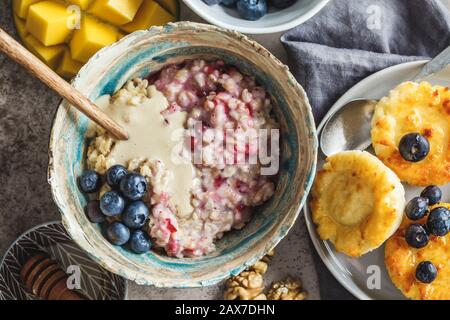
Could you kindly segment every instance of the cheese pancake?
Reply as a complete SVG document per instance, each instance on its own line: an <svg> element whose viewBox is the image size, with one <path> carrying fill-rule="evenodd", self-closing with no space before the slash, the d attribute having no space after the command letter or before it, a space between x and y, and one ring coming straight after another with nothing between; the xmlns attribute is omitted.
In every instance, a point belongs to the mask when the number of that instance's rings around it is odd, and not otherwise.
<svg viewBox="0 0 450 320"><path fill-rule="evenodd" d="M376 157L367 152L361 151L345 151L328 157L322 170L318 172L312 191L311 207L313 220L317 227L317 232L322 240L330 240L338 251L353 257L357 257L372 250L377 248L394 233L400 224L405 204L404 189L398 177Z"/></svg>
<svg viewBox="0 0 450 320"><path fill-rule="evenodd" d="M425 247L418 249L411 247L406 243L404 235L408 226L413 223L425 224L427 217L417 221L411 221L405 216L404 220L396 234L387 241L385 251L385 261L388 272L393 282L402 292L408 298L420 300L450 300L450 233L443 237L438 237L431 234L429 242ZM431 284L426 284L419 281L415 278L416 266L423 261L431 261L436 267L438 271L437 277ZM444 203L440 203L429 209L440 207L446 207L450 209L450 204Z"/></svg>
<svg viewBox="0 0 450 320"><path fill-rule="evenodd" d="M421 83L405 82L390 92L389 96L382 99L375 107L375 112L372 122L372 142L376 155L390 168L398 175L401 180L410 184L423 186L430 185L442 185L450 182L450 88L439 86L433 86L425 81ZM430 144L430 152L424 160L415 163L404 160L399 151L399 142L407 133L418 133L427 138Z"/></svg>

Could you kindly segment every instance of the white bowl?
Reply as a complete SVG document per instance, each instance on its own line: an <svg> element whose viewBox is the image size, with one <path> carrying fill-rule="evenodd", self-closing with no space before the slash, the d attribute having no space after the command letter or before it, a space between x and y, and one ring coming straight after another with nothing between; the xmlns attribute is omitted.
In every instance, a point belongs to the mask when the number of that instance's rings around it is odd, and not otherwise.
<svg viewBox="0 0 450 320"><path fill-rule="evenodd" d="M322 9L330 0L299 0L290 7L280 10L270 9L268 14L259 20L255 21L249 21L240 17L236 9L232 8L227 8L220 5L207 6L202 0L183 0L185 4L201 17L210 23L221 27L238 31L243 33L254 34L265 34L279 32L287 30L299 25L310 19Z"/></svg>

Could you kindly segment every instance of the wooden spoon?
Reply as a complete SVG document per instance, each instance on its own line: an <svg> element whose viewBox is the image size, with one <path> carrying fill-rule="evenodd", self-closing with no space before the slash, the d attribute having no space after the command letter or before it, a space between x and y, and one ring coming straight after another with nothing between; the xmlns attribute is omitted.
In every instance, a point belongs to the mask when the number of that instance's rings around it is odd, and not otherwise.
<svg viewBox="0 0 450 320"><path fill-rule="evenodd" d="M98 107L87 98L58 75L46 65L21 45L0 28L0 49L13 60L25 67L28 71L39 79L50 88L68 101L72 105L111 134L114 138L121 140L127 140L128 136L127 132Z"/></svg>

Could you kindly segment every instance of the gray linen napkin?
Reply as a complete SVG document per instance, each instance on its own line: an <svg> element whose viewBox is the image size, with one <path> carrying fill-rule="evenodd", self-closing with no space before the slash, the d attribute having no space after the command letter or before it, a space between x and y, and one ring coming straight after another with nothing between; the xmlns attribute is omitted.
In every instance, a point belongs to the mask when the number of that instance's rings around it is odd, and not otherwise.
<svg viewBox="0 0 450 320"><path fill-rule="evenodd" d="M305 23L289 31L280 38L287 51L289 64L294 75L306 91L310 100L317 123L321 120L333 103L352 86L370 74L390 66L427 57L433 57L450 45L450 14L441 0L332 0L320 13Z"/></svg>
<svg viewBox="0 0 450 320"><path fill-rule="evenodd" d="M289 66L294 75L307 92L317 124L337 99L355 84L372 73L396 64L435 56L450 45L450 14L442 2L450 0L332 0L320 13L305 23L289 31L280 38L287 51ZM315 258L320 284L322 299L347 299L353 297L345 291L331 275L315 253Z"/></svg>

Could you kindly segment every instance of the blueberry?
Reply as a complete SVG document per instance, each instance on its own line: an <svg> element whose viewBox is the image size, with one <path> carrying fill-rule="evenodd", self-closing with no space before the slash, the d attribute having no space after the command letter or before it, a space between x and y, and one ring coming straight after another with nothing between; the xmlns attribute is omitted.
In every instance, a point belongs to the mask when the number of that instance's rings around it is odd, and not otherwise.
<svg viewBox="0 0 450 320"><path fill-rule="evenodd" d="M242 18L253 21L257 20L264 16L267 12L267 4L266 0L238 0L237 5L237 9Z"/></svg>
<svg viewBox="0 0 450 320"><path fill-rule="evenodd" d="M93 200L89 201L85 208L85 212L90 221L94 223L100 223L104 221L105 221L105 217L101 211L100 208L100 202L97 200Z"/></svg>
<svg viewBox="0 0 450 320"><path fill-rule="evenodd" d="M429 238L427 232L423 226L418 224L410 224L406 230L405 237L406 243L407 241L408 245L414 248L420 248L424 247L428 244Z"/></svg>
<svg viewBox="0 0 450 320"><path fill-rule="evenodd" d="M132 251L138 254L141 254L149 251L151 247L151 243L146 233L141 230L135 230L131 236L129 245Z"/></svg>
<svg viewBox="0 0 450 320"><path fill-rule="evenodd" d="M296 0L270 0L270 4L279 9L283 9L288 7L298 1Z"/></svg>
<svg viewBox="0 0 450 320"><path fill-rule="evenodd" d="M203 2L210 6L212 5L216 5L221 3L221 0L203 0Z"/></svg>
<svg viewBox="0 0 450 320"><path fill-rule="evenodd" d="M418 133L411 133L406 135L400 140L399 149L401 155L404 160L411 162L418 162L424 159L428 154L430 150L430 145L426 137L423 136Z"/></svg>
<svg viewBox="0 0 450 320"><path fill-rule="evenodd" d="M122 179L120 183L120 189L123 195L127 198L131 200L137 200L141 199L144 195L147 189L147 182L143 176L135 173L127 173Z"/></svg>
<svg viewBox="0 0 450 320"><path fill-rule="evenodd" d="M130 228L135 229L141 228L145 223L149 215L149 210L145 203L139 200L130 203L126 208L122 216L122 220L124 224Z"/></svg>
<svg viewBox="0 0 450 320"><path fill-rule="evenodd" d="M418 220L424 217L426 214L428 207L428 200L425 198L420 197L416 197L411 200L410 200L406 206L405 211L408 218L412 220Z"/></svg>
<svg viewBox="0 0 450 320"><path fill-rule="evenodd" d="M119 187L121 179L128 173L127 169L121 165L114 165L107 170L106 175L106 180L109 186L113 188L115 188Z"/></svg>
<svg viewBox="0 0 450 320"><path fill-rule="evenodd" d="M423 283L427 283L428 284L432 282L436 279L438 271L437 270L433 263L429 261L424 261L420 263L419 264L416 269L416 279Z"/></svg>
<svg viewBox="0 0 450 320"><path fill-rule="evenodd" d="M427 223L427 228L430 233L434 235L443 237L450 232L450 210L444 207L437 207L430 212Z"/></svg>
<svg viewBox="0 0 450 320"><path fill-rule="evenodd" d="M428 199L428 204L430 205L434 205L440 202L442 197L442 192L440 188L436 186L432 185L427 187L422 191L421 196L422 197Z"/></svg>
<svg viewBox="0 0 450 320"><path fill-rule="evenodd" d="M104 215L109 216L114 216L119 215L123 212L125 205L125 201L124 199L118 192L114 191L111 191L104 193L100 200L100 208Z"/></svg>
<svg viewBox="0 0 450 320"><path fill-rule="evenodd" d="M238 0L222 0L221 3L222 5L230 8L235 7Z"/></svg>
<svg viewBox="0 0 450 320"><path fill-rule="evenodd" d="M123 224L121 222L115 221L109 225L106 231L107 236L109 240L112 244L118 245L122 245L126 243L130 238L130 231L128 227L127 227Z"/></svg>
<svg viewBox="0 0 450 320"><path fill-rule="evenodd" d="M79 186L82 191L86 193L92 193L97 192L101 185L101 179L100 175L96 172L92 170L87 170L83 172L83 173L79 178Z"/></svg>

